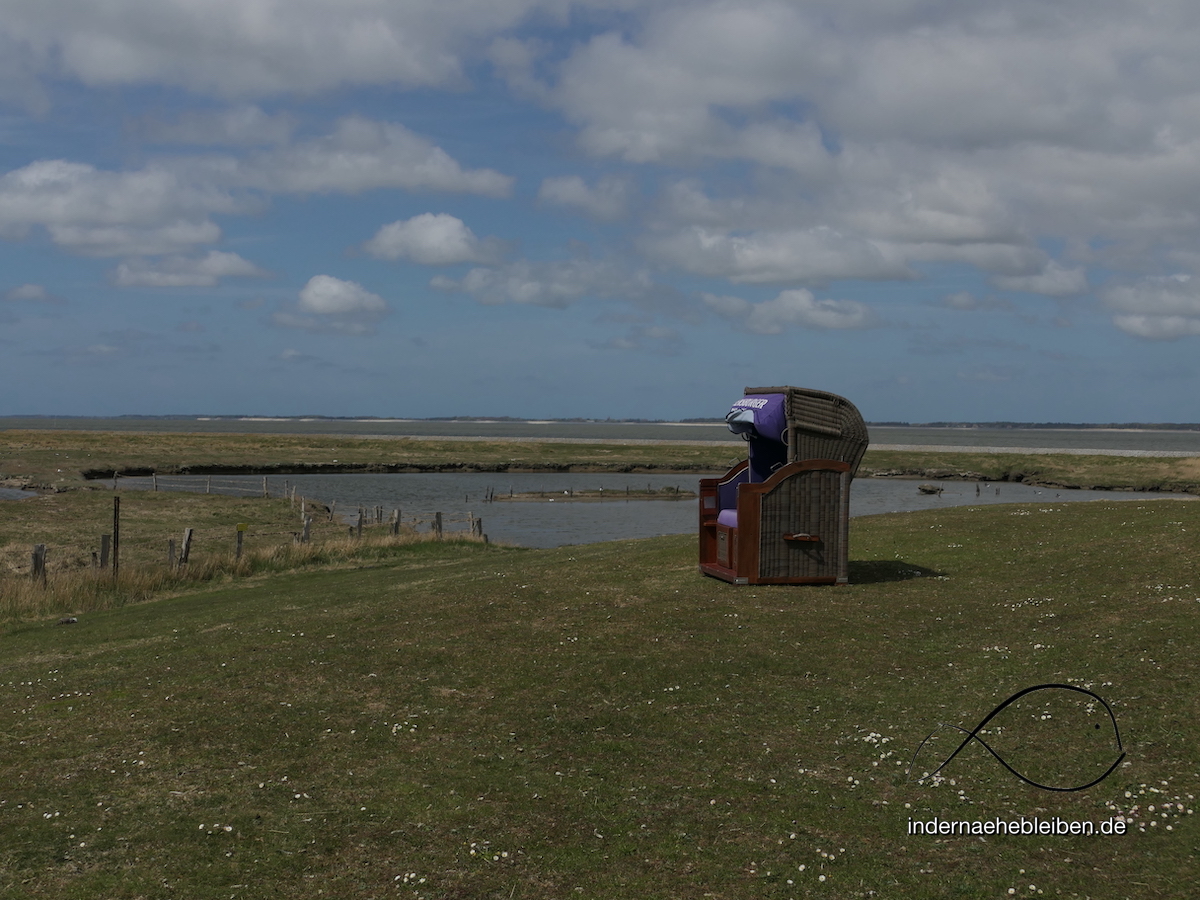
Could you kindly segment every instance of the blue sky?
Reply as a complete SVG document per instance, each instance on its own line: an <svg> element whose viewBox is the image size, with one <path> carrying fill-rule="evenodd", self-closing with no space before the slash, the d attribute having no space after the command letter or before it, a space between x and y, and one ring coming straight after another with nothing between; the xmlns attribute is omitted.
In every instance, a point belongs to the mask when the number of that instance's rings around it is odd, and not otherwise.
<svg viewBox="0 0 1200 900"><path fill-rule="evenodd" d="M494 415L677 418L721 415L744 385L792 383L847 395L871 421L1200 421L1197 354L1200 349L1200 7L1178 0L1100 3L1080 0L722 2L654 0L0 0L0 414Z"/></svg>

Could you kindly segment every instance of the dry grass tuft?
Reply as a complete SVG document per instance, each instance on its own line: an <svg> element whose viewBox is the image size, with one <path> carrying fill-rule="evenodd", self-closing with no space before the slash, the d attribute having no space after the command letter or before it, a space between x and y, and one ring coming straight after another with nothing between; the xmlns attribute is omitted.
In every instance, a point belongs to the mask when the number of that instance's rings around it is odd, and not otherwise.
<svg viewBox="0 0 1200 900"><path fill-rule="evenodd" d="M50 573L42 583L26 575L0 578L0 619L44 618L55 615L76 615L145 601L215 581L302 570L316 567L337 568L353 567L367 561L384 560L413 545L437 543L484 543L483 539L464 532L448 533L441 539L427 533L406 532L399 535L365 531L362 538L341 538L312 543L265 546L246 551L239 560L233 552L208 555L182 566L153 565L121 566L116 579L109 570L74 568Z"/></svg>

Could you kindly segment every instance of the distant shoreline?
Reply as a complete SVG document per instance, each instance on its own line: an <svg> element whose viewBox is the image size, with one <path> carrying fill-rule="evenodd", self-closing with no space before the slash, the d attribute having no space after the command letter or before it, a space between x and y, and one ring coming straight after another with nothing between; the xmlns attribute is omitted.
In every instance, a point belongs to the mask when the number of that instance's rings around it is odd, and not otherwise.
<svg viewBox="0 0 1200 900"><path fill-rule="evenodd" d="M397 419L285 417L192 418L172 417L8 417L0 417L0 432L12 435L22 432L145 435L193 435L216 440L218 435L253 435L278 438L291 437L337 441L366 440L400 441L527 442L531 444L656 445L727 447L735 456L744 453L743 443L723 422L683 422L463 419ZM1000 427L935 425L905 426L889 424L869 424L871 447L877 450L905 449L943 453L951 452L1147 456L1200 456L1200 429L1181 425L1137 428L1100 425L1085 427L1008 426Z"/></svg>
<svg viewBox="0 0 1200 900"><path fill-rule="evenodd" d="M427 425L433 426L476 425L539 426L573 425L578 426L629 426L706 427L723 426L724 418L673 420L598 418L548 418L526 419L514 417L395 417L343 416L141 415L100 416L34 414L0 416L0 430L43 427L49 421L54 428L59 421L73 423L110 423L124 430L132 423L248 423L309 425L320 424ZM1200 423L1118 423L948 422L916 423L892 421L866 422L868 428L884 429L947 430L1023 430L1121 432L1136 433L1166 431L1200 433Z"/></svg>

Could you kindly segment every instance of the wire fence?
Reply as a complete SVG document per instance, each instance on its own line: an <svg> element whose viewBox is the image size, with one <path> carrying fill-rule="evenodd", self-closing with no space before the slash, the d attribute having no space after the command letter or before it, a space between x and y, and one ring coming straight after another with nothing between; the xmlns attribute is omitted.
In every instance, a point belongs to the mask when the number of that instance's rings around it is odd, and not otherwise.
<svg viewBox="0 0 1200 900"><path fill-rule="evenodd" d="M281 498L290 500L301 509L314 505L327 511L328 521L339 519L354 533L361 534L364 524L391 525L395 534L406 528L440 534L449 531L464 531L483 537L482 519L469 512L465 514L447 514L432 509L405 514L402 508L386 505L338 507L337 500L328 503L300 494L297 486L288 479L252 476L167 475L151 474L132 476L119 475L101 482L114 489L122 491L183 492L245 497Z"/></svg>

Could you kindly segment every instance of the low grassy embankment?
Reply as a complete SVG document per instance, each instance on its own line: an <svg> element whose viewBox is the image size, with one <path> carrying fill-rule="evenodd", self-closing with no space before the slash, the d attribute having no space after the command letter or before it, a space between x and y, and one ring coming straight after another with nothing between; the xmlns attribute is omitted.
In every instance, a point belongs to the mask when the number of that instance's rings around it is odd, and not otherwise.
<svg viewBox="0 0 1200 900"><path fill-rule="evenodd" d="M27 624L0 635L0 834L0 897L790 898L795 897L1191 897L1199 875L1196 825L1200 579L1195 549L1200 503L1155 502L986 506L854 520L850 587L736 587L696 575L692 536L539 551L426 543L398 549L366 570L300 573L212 586L190 595L83 616L77 625ZM1114 708L1128 757L1110 778L1081 793L1049 793L1019 783L979 746L970 746L934 781L909 782L904 765L938 722L970 727L1013 692L1040 682L1068 682L1098 691ZM1108 717L1060 696L1032 695L994 721L987 741L1021 772L1050 783L1078 783L1116 758ZM1098 824L1120 814L1131 823L1125 836L908 836L907 819L1055 817ZM948 735L928 750L931 769L958 741Z"/></svg>
<svg viewBox="0 0 1200 900"><path fill-rule="evenodd" d="M1200 493L1200 457L1130 457L1097 455L890 451L868 450L857 476L905 476L932 479L957 479L1020 482L1062 488Z"/></svg>
<svg viewBox="0 0 1200 900"><path fill-rule="evenodd" d="M89 486L89 478L106 477L117 471L125 474L286 473L312 472L565 471L673 472L720 473L745 455L743 445L609 444L440 439L344 438L323 436L171 434L122 432L0 431L0 483L31 486L44 490L67 490ZM1168 458L868 450L858 476L885 475L941 479L957 478L1017 481L1059 487L1200 492L1200 458Z"/></svg>
<svg viewBox="0 0 1200 900"><path fill-rule="evenodd" d="M723 471L745 453L742 445L704 446L677 444L632 444L626 445L488 440L357 438L231 434L226 435L31 431L0 432L0 480L58 490L87 486L87 478L106 477L117 471L124 474L285 473L315 472L562 471L650 472L655 471Z"/></svg>

